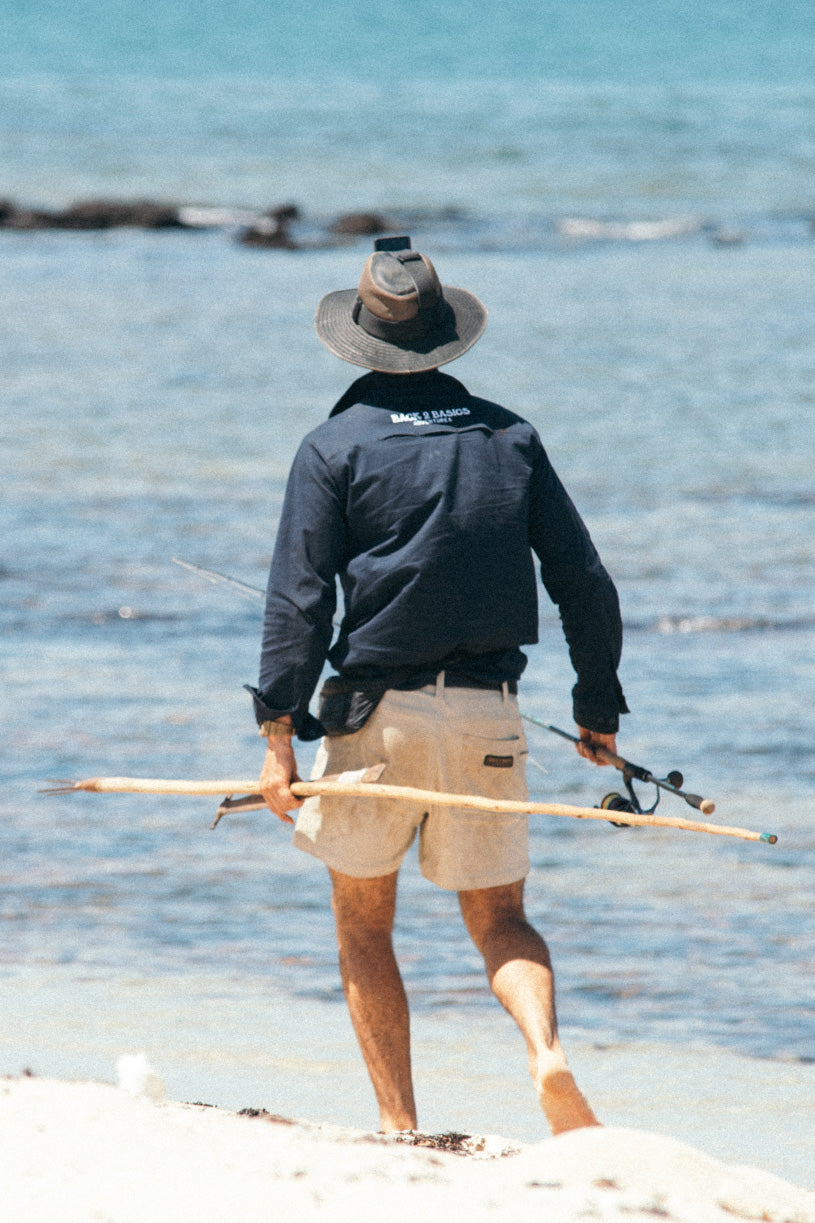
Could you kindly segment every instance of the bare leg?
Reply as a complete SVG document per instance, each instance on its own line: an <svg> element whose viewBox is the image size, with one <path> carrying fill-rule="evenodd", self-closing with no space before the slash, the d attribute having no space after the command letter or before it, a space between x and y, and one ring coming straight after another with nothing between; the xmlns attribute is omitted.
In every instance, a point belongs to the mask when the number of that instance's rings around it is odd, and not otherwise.
<svg viewBox="0 0 815 1223"><path fill-rule="evenodd" d="M408 1004L392 945L392 932L395 909L397 874L371 879L357 879L332 871L333 907L336 922L340 968L344 991L355 1032L376 1094L383 1131L415 1129L417 1122L411 1074L409 1017Z"/></svg>
<svg viewBox="0 0 815 1223"><path fill-rule="evenodd" d="M554 998L554 981L548 949L543 939L526 920L523 905L523 881L505 886L460 892L459 897L463 917L469 933L484 958L489 983L496 997L517 1023L526 1041L530 1070L540 1103L554 1134L599 1123L577 1087L558 1038Z"/></svg>

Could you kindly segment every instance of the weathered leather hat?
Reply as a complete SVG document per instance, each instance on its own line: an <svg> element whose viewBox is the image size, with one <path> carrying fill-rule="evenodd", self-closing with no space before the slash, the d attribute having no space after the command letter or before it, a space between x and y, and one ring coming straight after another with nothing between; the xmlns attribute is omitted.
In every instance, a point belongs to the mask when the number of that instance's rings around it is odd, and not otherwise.
<svg viewBox="0 0 815 1223"><path fill-rule="evenodd" d="M478 298L467 291L441 284L430 259L411 248L409 238L387 239L380 244L390 249L376 249L365 263L358 288L328 293L318 304L314 327L326 348L345 361L376 371L407 374L429 370L456 359L476 343L485 329L488 313Z"/></svg>

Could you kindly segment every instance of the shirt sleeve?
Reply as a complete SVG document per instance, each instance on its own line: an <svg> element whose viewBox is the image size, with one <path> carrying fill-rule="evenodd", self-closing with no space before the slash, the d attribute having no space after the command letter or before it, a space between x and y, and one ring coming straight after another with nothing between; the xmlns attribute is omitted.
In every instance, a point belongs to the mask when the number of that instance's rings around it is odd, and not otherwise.
<svg viewBox="0 0 815 1223"><path fill-rule="evenodd" d="M307 711L331 642L336 604L336 577L341 568L346 548L346 535L343 502L327 463L307 437L301 445L290 472L268 580L258 688L251 688L258 723L290 714L299 738L315 739L323 732L318 721Z"/></svg>
<svg viewBox="0 0 815 1223"><path fill-rule="evenodd" d="M539 444L530 502L530 542L540 561L543 584L552 601L557 605L577 681L572 690L574 720L578 725L600 733L616 733L619 727L619 715L629 711L617 674L622 648L622 626L618 597L614 584L602 564L585 525L551 465L542 445Z"/></svg>

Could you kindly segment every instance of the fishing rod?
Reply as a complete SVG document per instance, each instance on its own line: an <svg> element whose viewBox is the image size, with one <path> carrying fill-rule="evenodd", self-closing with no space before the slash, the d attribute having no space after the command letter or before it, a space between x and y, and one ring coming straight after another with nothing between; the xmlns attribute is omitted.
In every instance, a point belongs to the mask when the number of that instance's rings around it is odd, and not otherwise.
<svg viewBox="0 0 815 1223"><path fill-rule="evenodd" d="M621 772L628 797L617 792L606 794L599 805L599 809L631 814L651 815L655 810L660 798L660 791L664 790L681 798L689 805L707 815L714 813L715 804L712 800L683 790L684 780L682 773L677 770L670 771L665 778L658 778L648 769L625 759L598 745L591 745L594 753ZM228 584L247 597L264 598L264 592L258 588L213 570L172 557L173 562L217 584ZM522 712L524 720L576 744L582 742L578 737L551 724ZM650 807L644 808L633 786L634 780L655 786L656 798ZM616 827L628 827L626 823L611 820ZM771 843L776 839L764 834Z"/></svg>
<svg viewBox="0 0 815 1223"><path fill-rule="evenodd" d="M244 596L255 599L264 597L264 591L256 587L224 574L175 557L171 557L171 562L193 572L213 583L230 585Z"/></svg>
<svg viewBox="0 0 815 1223"><path fill-rule="evenodd" d="M774 834L696 822L676 817L654 815L661 788L670 791L707 815L714 810L713 801L682 791L683 777L677 770L659 780L648 770L632 763L600 746L593 746L595 753L621 770L629 798L619 794L606 795L599 807L585 808L563 805L493 800L478 796L446 794L390 785L377 785L375 781L384 766L376 766L359 774L344 774L310 783L294 782L290 788L296 794L329 793L434 802L480 810L558 815L591 820L608 819L603 813L609 811L628 814L629 820L616 826L664 826L775 844L779 838ZM112 778L91 778L80 781L58 781L43 793L65 794L73 791L189 794L226 793L227 797L219 808L213 826L231 809L254 810L266 805L255 781L190 781L165 779ZM264 597L261 590L223 574L172 557L173 562L215 583L231 585L247 597ZM632 784L634 779L656 786L658 795L650 809L643 810ZM575 743L581 742L576 736L527 714L521 714L526 720ZM247 794L245 798L233 799L234 792Z"/></svg>
<svg viewBox="0 0 815 1223"><path fill-rule="evenodd" d="M629 799L617 793L607 794L600 805L603 809L636 813L652 813L659 802L660 790L665 790L683 799L689 805L707 815L715 812L715 804L712 800L683 790L684 779L681 772L673 770L664 778L658 778L648 769L625 759L597 744L589 744L597 756L621 771ZM551 724L527 714L521 714L525 720L576 744L583 742L578 737ZM656 786L656 797L651 807L643 808L633 786L633 780Z"/></svg>

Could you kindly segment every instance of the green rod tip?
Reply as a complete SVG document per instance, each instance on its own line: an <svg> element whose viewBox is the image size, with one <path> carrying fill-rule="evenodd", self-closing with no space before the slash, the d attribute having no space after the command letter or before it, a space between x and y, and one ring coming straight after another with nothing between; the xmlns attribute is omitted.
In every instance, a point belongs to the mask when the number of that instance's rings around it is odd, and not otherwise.
<svg viewBox="0 0 815 1223"><path fill-rule="evenodd" d="M777 835L768 833L762 833L760 836L760 841L772 844L776 844L778 840Z"/></svg>

